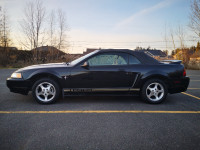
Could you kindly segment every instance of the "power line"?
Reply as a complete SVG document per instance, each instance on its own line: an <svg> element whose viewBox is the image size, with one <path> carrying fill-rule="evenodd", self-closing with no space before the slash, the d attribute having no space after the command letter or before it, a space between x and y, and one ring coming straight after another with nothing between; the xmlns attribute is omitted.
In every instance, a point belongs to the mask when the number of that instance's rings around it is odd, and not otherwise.
<svg viewBox="0 0 200 150"><path fill-rule="evenodd" d="M106 41L69 41L67 42L80 43L160 43L173 42L172 40L167 40L169 41L131 41L127 42L117 41L110 42ZM183 40L183 42L188 42L186 41L191 42L196 42L199 40ZM173 41L176 42L181 42L177 40L178 41Z"/></svg>

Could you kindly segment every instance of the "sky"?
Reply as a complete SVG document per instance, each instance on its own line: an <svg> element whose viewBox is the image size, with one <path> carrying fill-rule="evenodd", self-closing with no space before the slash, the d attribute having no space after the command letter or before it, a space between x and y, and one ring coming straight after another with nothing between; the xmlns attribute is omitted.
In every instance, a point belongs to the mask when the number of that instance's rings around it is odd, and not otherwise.
<svg viewBox="0 0 200 150"><path fill-rule="evenodd" d="M81 53L87 49L85 48L115 48L134 49L138 46L146 48L149 47L163 50L166 49L173 50L172 42L165 42L164 38L166 34L169 41L170 41L170 35L169 31L173 29L175 34L179 25L184 29L185 39L185 46L195 45L195 42L191 42L193 35L188 27L190 10L190 0L42 0L49 11L60 8L65 11L67 18L68 31L67 32L67 40L69 45L68 50L69 53ZM25 3L31 0L0 0L0 5L6 8L11 25L11 29L14 39L18 39L17 35L20 35L19 30L19 22L22 20ZM177 48L179 45L178 38L175 36L176 44ZM15 43L17 45L16 40Z"/></svg>

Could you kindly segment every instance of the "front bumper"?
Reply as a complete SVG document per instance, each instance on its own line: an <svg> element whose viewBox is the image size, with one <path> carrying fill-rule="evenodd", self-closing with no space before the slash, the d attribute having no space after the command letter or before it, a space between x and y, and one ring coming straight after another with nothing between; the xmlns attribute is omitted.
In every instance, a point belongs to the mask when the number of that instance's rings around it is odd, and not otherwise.
<svg viewBox="0 0 200 150"><path fill-rule="evenodd" d="M6 81L7 86L10 90L11 92L18 93L25 95L27 95L31 87L31 85L30 81L22 79L7 78L7 83Z"/></svg>
<svg viewBox="0 0 200 150"><path fill-rule="evenodd" d="M176 79L171 80L171 85L170 83L169 89L168 89L170 94L184 92L186 91L189 85L190 79L189 77L182 77L184 78Z"/></svg>

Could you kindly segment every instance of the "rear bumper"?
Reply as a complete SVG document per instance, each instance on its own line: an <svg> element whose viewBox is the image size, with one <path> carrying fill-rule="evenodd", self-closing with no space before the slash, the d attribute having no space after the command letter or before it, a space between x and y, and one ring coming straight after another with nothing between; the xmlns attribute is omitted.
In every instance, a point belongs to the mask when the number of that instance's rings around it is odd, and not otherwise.
<svg viewBox="0 0 200 150"><path fill-rule="evenodd" d="M8 88L9 88L11 92L18 93L25 95L27 95L29 91L31 86L29 85L31 85L30 81L25 80L23 79L19 79L7 78L7 79L6 83Z"/></svg>
<svg viewBox="0 0 200 150"><path fill-rule="evenodd" d="M168 90L170 94L183 92L186 91L189 85L190 79L189 77L182 77L184 78L176 79L171 80L171 82L170 86Z"/></svg>

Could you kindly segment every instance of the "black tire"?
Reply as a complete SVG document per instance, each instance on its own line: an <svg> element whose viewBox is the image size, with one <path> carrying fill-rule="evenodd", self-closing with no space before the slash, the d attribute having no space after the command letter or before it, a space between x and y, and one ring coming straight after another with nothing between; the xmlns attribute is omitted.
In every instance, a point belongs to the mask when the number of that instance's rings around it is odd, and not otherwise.
<svg viewBox="0 0 200 150"><path fill-rule="evenodd" d="M165 83L162 80L158 79L149 79L151 80L146 81L143 86L140 93L141 98L146 102L153 104L158 104L164 101L165 100L168 93L167 87ZM157 88L154 87L158 86L157 87ZM162 89L163 87L163 91ZM157 83L159 84L156 84ZM155 90L156 89L158 90Z"/></svg>
<svg viewBox="0 0 200 150"><path fill-rule="evenodd" d="M52 79L48 78L42 78L40 79L34 83L33 87L32 88L32 94L36 101L41 104L50 104L56 102L56 101L59 97L61 92L60 93L60 88L58 84ZM45 84L50 87L51 91L46 89L48 88L49 87L45 87L46 88L44 89L48 91L43 91L41 87L40 89L41 85L43 87L45 86ZM40 92L44 92L41 95L37 94L38 92L36 91L40 90L39 94ZM48 100L45 100L45 99L46 96ZM50 94L50 92L52 93L54 94ZM44 100L42 100L43 98Z"/></svg>

